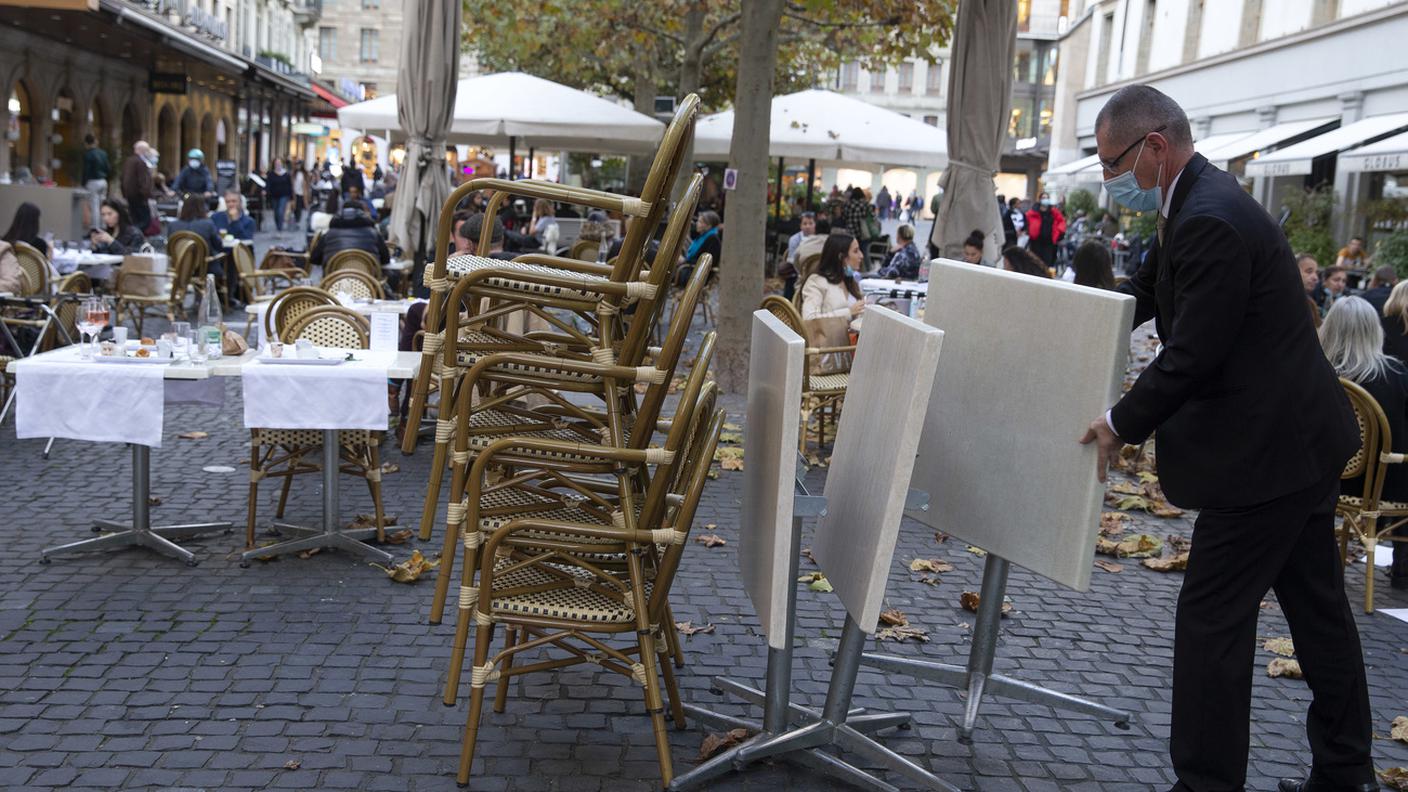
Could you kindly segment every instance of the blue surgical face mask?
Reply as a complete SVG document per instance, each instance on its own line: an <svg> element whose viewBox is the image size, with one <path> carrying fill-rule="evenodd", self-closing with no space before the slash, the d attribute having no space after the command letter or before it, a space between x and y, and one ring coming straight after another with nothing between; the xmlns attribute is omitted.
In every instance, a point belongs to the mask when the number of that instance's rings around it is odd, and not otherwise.
<svg viewBox="0 0 1408 792"><path fill-rule="evenodd" d="M1142 142L1134 164L1128 171L1103 182L1104 188L1115 201L1133 211L1145 212L1158 210L1162 205L1162 188L1156 183L1152 188L1144 188L1139 185L1134 171L1145 147ZM1158 179L1162 174L1162 165L1160 165Z"/></svg>
<svg viewBox="0 0 1408 792"><path fill-rule="evenodd" d="M201 160L195 159L189 159L188 163L191 168L195 169L200 167L202 163Z"/></svg>
<svg viewBox="0 0 1408 792"><path fill-rule="evenodd" d="M845 268L845 276L848 278L854 278L855 274L856 274L854 269L848 265Z"/></svg>

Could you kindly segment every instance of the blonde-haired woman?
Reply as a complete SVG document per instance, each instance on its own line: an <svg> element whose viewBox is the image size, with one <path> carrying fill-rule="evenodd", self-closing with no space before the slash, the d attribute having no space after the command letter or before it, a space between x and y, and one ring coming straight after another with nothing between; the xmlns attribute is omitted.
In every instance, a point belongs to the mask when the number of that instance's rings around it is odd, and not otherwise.
<svg viewBox="0 0 1408 792"><path fill-rule="evenodd" d="M1383 352L1408 363L1408 280L1403 280L1394 286L1383 308L1382 325L1384 333Z"/></svg>
<svg viewBox="0 0 1408 792"><path fill-rule="evenodd" d="M1338 375L1359 385L1372 396L1383 410L1388 422L1393 453L1408 453L1408 364L1384 353L1384 328L1374 307L1364 299L1350 296L1336 300L1327 313L1320 329L1320 337L1325 354ZM1408 501L1408 467L1403 464L1388 465L1381 497L1387 501ZM1401 528L1394 533L1406 541L1395 541L1390 581L1393 589L1408 588L1408 533ZM1346 495L1363 496L1364 482L1361 476L1341 482L1341 492ZM1389 300L1403 297L1401 290L1396 287Z"/></svg>
<svg viewBox="0 0 1408 792"><path fill-rule="evenodd" d="M532 215L529 226L529 233L538 240L541 252L551 255L556 253L560 231L555 215L555 206L549 199L539 198L534 202Z"/></svg>

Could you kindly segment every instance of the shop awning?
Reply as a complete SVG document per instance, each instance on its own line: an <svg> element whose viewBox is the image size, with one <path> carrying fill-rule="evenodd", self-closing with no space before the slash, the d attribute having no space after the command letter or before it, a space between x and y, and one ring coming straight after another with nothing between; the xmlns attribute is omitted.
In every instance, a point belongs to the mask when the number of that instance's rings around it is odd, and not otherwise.
<svg viewBox="0 0 1408 792"><path fill-rule="evenodd" d="M1252 176L1281 176L1310 174L1315 158L1354 148L1365 143L1408 128L1408 113L1396 113L1362 119L1277 151L1248 163L1246 173Z"/></svg>
<svg viewBox="0 0 1408 792"><path fill-rule="evenodd" d="M1213 152L1236 143L1251 136L1253 132L1246 131L1211 135L1195 141L1195 151L1207 156L1209 152Z"/></svg>
<svg viewBox="0 0 1408 792"><path fill-rule="evenodd" d="M1047 178L1052 177L1068 176L1080 171L1099 166L1099 158L1098 154L1093 154L1088 156L1050 169L1046 174Z"/></svg>
<svg viewBox="0 0 1408 792"><path fill-rule="evenodd" d="M1348 172L1383 172L1408 171L1408 132L1403 132L1373 143L1369 144L1341 154L1338 159L1339 167Z"/></svg>
<svg viewBox="0 0 1408 792"><path fill-rule="evenodd" d="M1208 160L1218 167L1225 169L1229 162L1277 145L1285 141L1333 124L1337 119L1330 117L1296 121L1284 122L1253 133L1215 149L1201 151Z"/></svg>
<svg viewBox="0 0 1408 792"><path fill-rule="evenodd" d="M349 102L321 85L316 81L312 81L309 86L317 96L330 104L334 110L348 106Z"/></svg>

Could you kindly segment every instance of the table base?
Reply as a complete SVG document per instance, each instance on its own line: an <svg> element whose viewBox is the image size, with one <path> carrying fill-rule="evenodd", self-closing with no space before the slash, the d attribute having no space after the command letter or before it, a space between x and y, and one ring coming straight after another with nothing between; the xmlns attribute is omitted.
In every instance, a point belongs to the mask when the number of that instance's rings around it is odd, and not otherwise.
<svg viewBox="0 0 1408 792"><path fill-rule="evenodd" d="M150 520L150 447L132 444L133 466L133 519L129 522L106 520L94 520L94 531L113 530L117 532L41 550L40 563L49 563L50 557L94 550L108 550L133 546L141 546L184 561L189 566L195 566L199 561L192 552L178 545L169 538L217 532L231 533L234 524L227 522L197 523L163 526L152 526Z"/></svg>
<svg viewBox="0 0 1408 792"><path fill-rule="evenodd" d="M376 536L376 528L342 530L337 526L340 508L339 473L339 442L337 430L323 430L323 519L320 528L289 523L275 523L275 529L305 533L309 535L246 551L241 555L240 566L246 569L255 558L269 558L293 552L302 552L317 549L337 549L357 554L389 565L394 556L379 549L366 545L361 541Z"/></svg>

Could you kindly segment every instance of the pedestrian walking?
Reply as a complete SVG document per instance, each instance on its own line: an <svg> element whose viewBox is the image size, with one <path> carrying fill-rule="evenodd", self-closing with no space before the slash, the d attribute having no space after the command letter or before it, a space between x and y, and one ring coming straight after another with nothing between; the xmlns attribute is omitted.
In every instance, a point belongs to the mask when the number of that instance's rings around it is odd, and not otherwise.
<svg viewBox="0 0 1408 792"><path fill-rule="evenodd" d="M89 216L88 226L95 227L101 223L101 207L107 196L112 170L107 152L98 146L95 136L91 133L84 135L84 144L85 148L82 159L82 183L88 194Z"/></svg>
<svg viewBox="0 0 1408 792"><path fill-rule="evenodd" d="M1042 192L1035 207L1028 210L1025 217L1027 234L1029 238L1027 248L1036 255L1049 267L1054 265L1057 251L1057 245L1065 234L1066 228L1066 221L1060 209L1053 204L1048 193Z"/></svg>
<svg viewBox="0 0 1408 792"><path fill-rule="evenodd" d="M1285 234L1233 177L1195 152L1187 115L1173 100L1146 84L1116 90L1095 120L1095 134L1108 195L1134 212L1158 212L1156 242L1135 276L1120 289L1136 297L1135 327L1153 317L1164 347L1114 408L1091 422L1081 442L1097 442L1099 478L1124 443L1141 444L1157 430L1159 479L1171 503L1200 510L1175 618L1170 753L1178 792L1244 789L1247 769L1252 672L1260 605L1269 588L1275 590L1313 697L1305 722L1313 761L1309 779L1281 781L1280 792L1367 792L1378 789L1370 756L1370 714L1360 641L1345 591L1334 527L1340 472L1359 445L1357 422L1305 309L1303 285Z"/></svg>
<svg viewBox="0 0 1408 792"><path fill-rule="evenodd" d="M153 177L152 173L156 163L156 154L146 141L137 141L133 146L133 153L124 161L121 174L120 189L128 205L133 225L146 234L150 229L153 217L150 204L154 194Z"/></svg>
<svg viewBox="0 0 1408 792"><path fill-rule="evenodd" d="M888 219L891 208L891 195L886 186L882 186L875 200L875 204L877 212L877 216L882 220Z"/></svg>
<svg viewBox="0 0 1408 792"><path fill-rule="evenodd" d="M276 228L279 232L284 229L285 215L294 193L292 178L282 158L275 158L267 178L266 194L271 202Z"/></svg>

